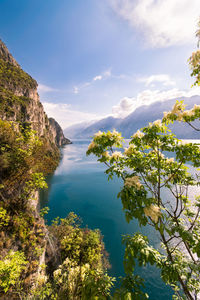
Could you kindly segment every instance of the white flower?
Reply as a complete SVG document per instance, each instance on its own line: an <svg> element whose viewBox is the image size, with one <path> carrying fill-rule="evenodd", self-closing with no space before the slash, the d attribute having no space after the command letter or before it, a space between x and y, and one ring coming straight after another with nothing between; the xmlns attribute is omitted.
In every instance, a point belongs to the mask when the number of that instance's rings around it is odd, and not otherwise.
<svg viewBox="0 0 200 300"><path fill-rule="evenodd" d="M61 269L58 269L53 272L54 277L58 277L62 274Z"/></svg>
<svg viewBox="0 0 200 300"><path fill-rule="evenodd" d="M40 274L39 274L37 278L37 282L40 286L41 285L45 284L47 280L47 276Z"/></svg>
<svg viewBox="0 0 200 300"><path fill-rule="evenodd" d="M171 113L173 114L177 114L181 112L182 111L182 107L181 103L177 103L179 102L175 103L172 109Z"/></svg>
<svg viewBox="0 0 200 300"><path fill-rule="evenodd" d="M163 114L163 118L167 119L170 115L172 113L170 112L164 112Z"/></svg>
<svg viewBox="0 0 200 300"><path fill-rule="evenodd" d="M157 146L155 151L154 149L152 152L149 152L155 154L161 158L164 158L165 157L163 153L157 149ZM161 143L160 142L160 144L161 144Z"/></svg>
<svg viewBox="0 0 200 300"><path fill-rule="evenodd" d="M134 177L129 177L125 179L125 186L132 187L132 186L138 188L136 189L140 189L142 185L139 180L139 177L137 176L132 176Z"/></svg>
<svg viewBox="0 0 200 300"><path fill-rule="evenodd" d="M174 158L167 158L166 161L168 163L174 162Z"/></svg>
<svg viewBox="0 0 200 300"><path fill-rule="evenodd" d="M187 110L185 111L184 111L182 115L184 116L182 117L190 117L194 115L194 111L192 110Z"/></svg>
<svg viewBox="0 0 200 300"><path fill-rule="evenodd" d="M155 121L154 120L153 125L157 127L161 127L162 125L162 123L160 119L159 119Z"/></svg>
<svg viewBox="0 0 200 300"><path fill-rule="evenodd" d="M102 136L103 132L100 131L100 130L96 133L94 133L96 134L93 136L98 137Z"/></svg>
<svg viewBox="0 0 200 300"><path fill-rule="evenodd" d="M114 153L113 151L111 158L116 159L114 160L118 160L118 159L123 157L122 153L119 151L115 151Z"/></svg>
<svg viewBox="0 0 200 300"><path fill-rule="evenodd" d="M90 150L96 147L97 146L93 140L89 145L88 148L88 150Z"/></svg>
<svg viewBox="0 0 200 300"><path fill-rule="evenodd" d="M133 139L134 138L138 137L136 138L142 138L144 135L144 133L139 130L133 135Z"/></svg>
<svg viewBox="0 0 200 300"><path fill-rule="evenodd" d="M158 206L150 204L152 205L149 206L144 208L144 212L147 217L149 216L155 223L157 223L159 218L161 215L160 208Z"/></svg>
<svg viewBox="0 0 200 300"><path fill-rule="evenodd" d="M135 148L135 146L133 145L131 145L127 148L125 148L124 154L128 156L132 154L136 151Z"/></svg>
<svg viewBox="0 0 200 300"><path fill-rule="evenodd" d="M111 158L108 151L106 151L102 153L102 157L110 159Z"/></svg>
<svg viewBox="0 0 200 300"><path fill-rule="evenodd" d="M192 110L195 111L196 111L200 110L200 105L197 105L195 104Z"/></svg>
<svg viewBox="0 0 200 300"><path fill-rule="evenodd" d="M118 132L114 129L112 132L113 135L115 136L119 135L119 132Z"/></svg>

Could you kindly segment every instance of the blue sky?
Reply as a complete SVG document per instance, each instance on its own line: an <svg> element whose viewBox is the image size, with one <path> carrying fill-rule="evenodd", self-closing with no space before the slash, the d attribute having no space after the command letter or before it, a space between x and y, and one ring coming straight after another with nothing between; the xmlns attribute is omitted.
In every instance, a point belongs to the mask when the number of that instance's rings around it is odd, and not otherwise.
<svg viewBox="0 0 200 300"><path fill-rule="evenodd" d="M61 124L63 128L78 122L95 119L110 115L118 117L124 117L138 106L183 95L189 95L200 92L190 88L192 82L187 60L196 47L195 32L200 10L199 0L100 0L57 0L13 0L0 0L0 36L24 70L38 81L40 98L49 116L55 117Z"/></svg>

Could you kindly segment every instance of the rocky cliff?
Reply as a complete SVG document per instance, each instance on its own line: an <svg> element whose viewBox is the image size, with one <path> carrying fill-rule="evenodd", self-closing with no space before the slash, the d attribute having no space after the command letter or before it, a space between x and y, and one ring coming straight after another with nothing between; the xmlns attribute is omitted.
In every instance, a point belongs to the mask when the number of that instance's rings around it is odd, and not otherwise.
<svg viewBox="0 0 200 300"><path fill-rule="evenodd" d="M40 101L37 91L37 82L22 69L10 53L4 44L0 39L0 264L2 268L0 272L0 299L23 299L19 294L18 287L20 284L20 289L27 293L33 288L37 286L40 278L45 278L42 266L45 261L46 250L48 243L48 232L43 219L38 212L37 205L39 201L38 190L45 187L44 175L53 171L57 166L59 162L60 154L59 147L71 142L65 138L60 125L53 119L49 120ZM9 263L10 270L6 276L1 276L5 271ZM15 268L21 271L15 274ZM14 279L10 280L8 276L13 276ZM26 264L26 268L22 267Z"/></svg>
<svg viewBox="0 0 200 300"><path fill-rule="evenodd" d="M62 128L60 126L56 120L52 118L49 118L49 120L51 131L53 135L53 138L58 146L60 146L71 143L69 139L68 139L64 136Z"/></svg>
<svg viewBox="0 0 200 300"><path fill-rule="evenodd" d="M37 90L37 83L32 77L22 70L20 66L9 52L7 48L4 43L0 39L0 119L15 122L19 124L23 124L26 123L30 124L31 128L35 130L40 137L45 137L50 144L54 144L57 146L62 146L71 142L65 138L61 128L57 122L52 120L52 118L50 122L47 116L40 101L39 96Z"/></svg>

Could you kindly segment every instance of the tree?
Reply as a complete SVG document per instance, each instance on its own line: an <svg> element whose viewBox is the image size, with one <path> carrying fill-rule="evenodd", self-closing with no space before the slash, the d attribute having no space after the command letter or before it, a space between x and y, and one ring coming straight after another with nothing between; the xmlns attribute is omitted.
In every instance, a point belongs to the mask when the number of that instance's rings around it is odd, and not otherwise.
<svg viewBox="0 0 200 300"><path fill-rule="evenodd" d="M115 174L123 180L124 185L119 195L122 201L126 219L129 223L135 217L141 226L150 225L160 235L161 245L155 249L149 242L148 238L139 233L132 235L124 236L123 242L126 246L124 260L125 271L127 275L123 282L121 298L130 297L137 299L148 298L137 288L142 284L141 279L133 275L136 259L141 267L148 263L160 269L162 278L166 284L170 285L174 291L174 299L197 299L200 295L200 222L199 218L200 208L200 196L191 197L190 188L199 186L198 168L200 164L200 150L198 144L184 143L176 138L167 126L171 122L177 121L186 122L196 130L200 131L192 122L200 118L200 105L196 105L190 110L185 110L184 102L177 102L171 112L165 112L162 120L158 120L139 130L131 138L128 148L124 148L122 135L115 131L106 133L99 131L94 137L88 148L87 155L93 154L97 156L99 162L104 163L107 167L106 172L111 179ZM189 61L195 81L194 85L200 85L200 51L198 50L190 57ZM120 147L120 151L115 150Z"/></svg>

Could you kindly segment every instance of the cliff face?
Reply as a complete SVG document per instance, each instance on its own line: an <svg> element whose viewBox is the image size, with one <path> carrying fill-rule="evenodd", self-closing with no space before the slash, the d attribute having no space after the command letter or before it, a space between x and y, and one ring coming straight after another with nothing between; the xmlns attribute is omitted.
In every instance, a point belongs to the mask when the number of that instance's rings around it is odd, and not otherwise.
<svg viewBox="0 0 200 300"><path fill-rule="evenodd" d="M44 262L47 244L47 229L37 209L37 205L39 201L38 189L46 186L43 176L53 171L58 165L60 154L58 147L71 143L65 137L59 124L53 119L49 120L40 101L37 91L37 82L29 75L23 71L0 39L0 258L1 262L5 260L5 266L9 256L12 261L14 255L23 255L26 260L26 270L20 276L21 283L24 290L28 292L33 286L38 284L38 278L45 273L41 266ZM20 299L13 294L12 284L8 283L6 289L2 290L2 278L0 278L0 299Z"/></svg>
<svg viewBox="0 0 200 300"><path fill-rule="evenodd" d="M33 130L37 131L38 136L46 138L50 144L54 144L57 146L62 146L71 142L65 138L61 128L57 122L49 121L47 116L40 101L39 96L37 92L37 83L31 76L24 72L16 61L9 52L7 48L0 39L0 119L4 120L11 121L22 124L28 122Z"/></svg>
<svg viewBox="0 0 200 300"><path fill-rule="evenodd" d="M52 118L49 118L49 120L51 131L53 135L53 139L55 140L57 145L60 146L71 143L70 140L65 137L63 133L62 129L56 120Z"/></svg>

